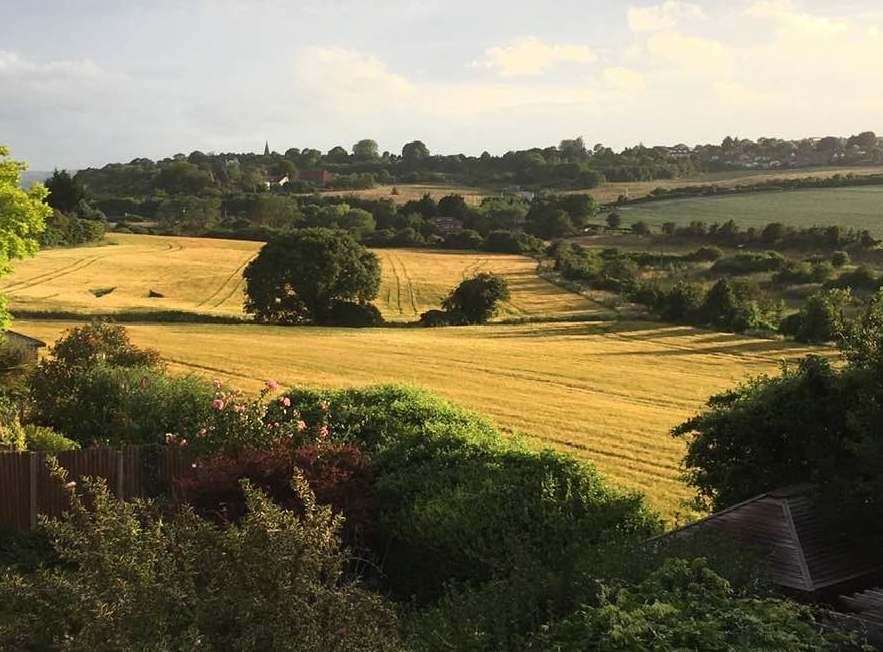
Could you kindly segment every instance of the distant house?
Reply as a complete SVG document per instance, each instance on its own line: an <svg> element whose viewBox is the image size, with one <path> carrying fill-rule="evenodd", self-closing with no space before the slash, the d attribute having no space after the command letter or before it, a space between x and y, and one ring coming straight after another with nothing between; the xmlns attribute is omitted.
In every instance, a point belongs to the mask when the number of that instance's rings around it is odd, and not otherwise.
<svg viewBox="0 0 883 652"><path fill-rule="evenodd" d="M665 148L667 152L671 157L676 158L689 158L692 154L691 150L688 145L682 144L678 144L672 147Z"/></svg>
<svg viewBox="0 0 883 652"><path fill-rule="evenodd" d="M281 176L271 177L266 181L264 182L267 189L269 189L272 187L280 187L288 183L289 183L290 179L288 175L283 175Z"/></svg>
<svg viewBox="0 0 883 652"><path fill-rule="evenodd" d="M323 187L329 183L334 179L334 174L324 169L318 169L314 170L299 170L297 176L298 180L316 184Z"/></svg>
<svg viewBox="0 0 883 652"><path fill-rule="evenodd" d="M451 217L438 217L430 219L430 221L442 235L449 235L463 229L463 223L461 220Z"/></svg>
<svg viewBox="0 0 883 652"><path fill-rule="evenodd" d="M43 341L14 331L8 330L3 333L5 340L4 345L19 349L25 352L24 358L26 362L35 362L38 358L40 349L48 345Z"/></svg>
<svg viewBox="0 0 883 652"><path fill-rule="evenodd" d="M811 485L800 485L767 492L666 534L662 538L689 536L699 532L716 532L747 549L754 549L765 557L769 579L793 595L809 600L826 600L878 584L883 566L883 551L871 552L856 539L835 531L825 524L814 504Z"/></svg>

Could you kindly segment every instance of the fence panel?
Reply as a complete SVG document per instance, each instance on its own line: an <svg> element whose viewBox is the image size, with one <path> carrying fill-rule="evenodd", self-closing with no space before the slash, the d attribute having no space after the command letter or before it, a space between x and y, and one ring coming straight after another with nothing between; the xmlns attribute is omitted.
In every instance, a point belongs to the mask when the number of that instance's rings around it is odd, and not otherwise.
<svg viewBox="0 0 883 652"><path fill-rule="evenodd" d="M56 456L60 465L68 471L68 481L79 482L83 476L103 477L113 494L126 500L141 497L150 497L165 493L173 493L176 480L182 476L191 463L189 452L180 449L154 446L127 446L120 449L100 447L62 453ZM40 453L1 453L0 458L0 528L28 529L35 526L38 513L58 517L70 507L67 491L51 475L46 465L47 455Z"/></svg>
<svg viewBox="0 0 883 652"><path fill-rule="evenodd" d="M31 472L32 456L28 454L5 453L0 455L0 527L5 527L17 529L27 529L32 526L31 511Z"/></svg>

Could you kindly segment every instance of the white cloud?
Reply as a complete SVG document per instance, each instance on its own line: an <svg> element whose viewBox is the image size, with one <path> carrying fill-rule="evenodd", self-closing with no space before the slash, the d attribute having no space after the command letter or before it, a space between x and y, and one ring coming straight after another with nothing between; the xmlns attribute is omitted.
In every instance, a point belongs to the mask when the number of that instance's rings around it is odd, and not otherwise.
<svg viewBox="0 0 883 652"><path fill-rule="evenodd" d="M714 73L719 75L727 73L732 63L733 53L732 49L717 41L673 31L663 31L652 34L648 39L646 45L648 53L656 59L656 63L663 63L674 64L679 70L709 73Z"/></svg>
<svg viewBox="0 0 883 652"><path fill-rule="evenodd" d="M628 68L616 66L612 66L604 69L602 73L602 77L604 81L611 89L628 94L638 93L646 88L646 81L643 74L635 70Z"/></svg>
<svg viewBox="0 0 883 652"><path fill-rule="evenodd" d="M565 63L585 64L594 62L598 57L589 46L577 44L550 44L533 37L528 37L500 46L492 47L486 50L484 58L474 65L497 71L504 77L539 75L554 66Z"/></svg>
<svg viewBox="0 0 883 652"><path fill-rule="evenodd" d="M746 9L746 15L757 18L774 20L781 28L816 35L826 35L844 33L850 28L847 20L816 15L799 11L791 0L757 0Z"/></svg>
<svg viewBox="0 0 883 652"><path fill-rule="evenodd" d="M594 96L592 90L580 84L534 84L467 81L456 83L412 80L392 71L382 62L374 56L348 49L311 47L303 50L297 58L294 69L297 89L303 91L303 97L312 98L328 108L344 113L371 113L379 111L390 113L415 113L425 116L450 117L467 117L506 109L583 103L590 102Z"/></svg>
<svg viewBox="0 0 883 652"><path fill-rule="evenodd" d="M642 7L630 6L627 11L627 19L630 29L635 32L647 32L674 29L682 20L691 19L700 19L706 16L701 6L692 3L675 0L667 0L661 4Z"/></svg>

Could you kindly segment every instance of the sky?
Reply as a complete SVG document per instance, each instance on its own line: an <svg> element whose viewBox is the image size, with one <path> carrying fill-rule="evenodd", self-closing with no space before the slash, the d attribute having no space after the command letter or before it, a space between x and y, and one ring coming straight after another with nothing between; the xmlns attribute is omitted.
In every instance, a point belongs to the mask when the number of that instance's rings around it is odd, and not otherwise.
<svg viewBox="0 0 883 652"><path fill-rule="evenodd" d="M181 152L262 151L265 140L277 152L291 147L348 148L360 138L375 138L382 150L399 151L406 141L422 139L434 153L479 153L558 144L561 139L582 136L590 146L598 142L619 149L628 145L719 142L726 135L796 138L883 130L883 4L878 0L710 0L706 1L524 0L322 0L0 0L0 140L33 169L78 168L146 156L155 159Z"/></svg>

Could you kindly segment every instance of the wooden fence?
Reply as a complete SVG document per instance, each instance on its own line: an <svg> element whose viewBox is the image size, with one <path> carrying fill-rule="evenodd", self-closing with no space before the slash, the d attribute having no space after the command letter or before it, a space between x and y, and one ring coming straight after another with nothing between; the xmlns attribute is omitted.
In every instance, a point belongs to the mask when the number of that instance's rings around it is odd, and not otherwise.
<svg viewBox="0 0 883 652"><path fill-rule="evenodd" d="M69 474L69 480L76 481L84 476L104 477L113 494L124 499L154 496L174 490L174 480L180 477L189 461L184 451L178 448L151 446L128 446L120 449L102 447L62 453L55 456ZM50 475L46 462L47 455L42 453L0 453L0 528L30 529L36 526L38 513L59 517L69 506L66 490Z"/></svg>

